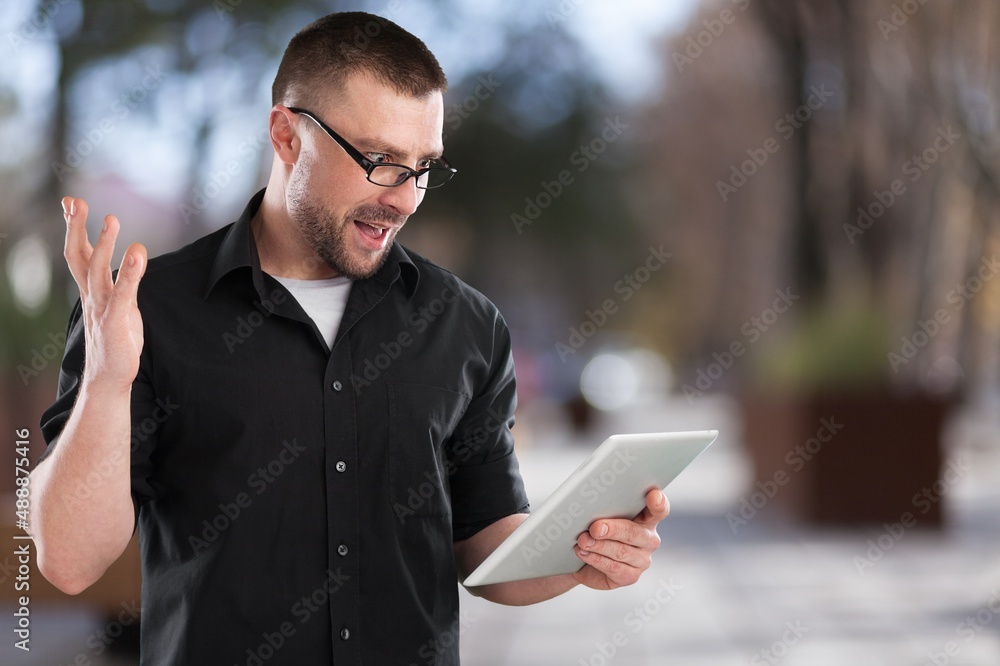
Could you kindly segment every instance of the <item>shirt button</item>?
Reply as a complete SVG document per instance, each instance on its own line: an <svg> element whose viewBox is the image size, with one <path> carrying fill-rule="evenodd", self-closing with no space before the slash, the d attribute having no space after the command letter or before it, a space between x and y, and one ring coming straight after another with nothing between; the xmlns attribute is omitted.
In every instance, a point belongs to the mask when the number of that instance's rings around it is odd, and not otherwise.
<svg viewBox="0 0 1000 666"><path fill-rule="evenodd" d="M342 461L338 461L335 466L337 471L340 472L344 472L346 469L346 463Z"/></svg>
<svg viewBox="0 0 1000 666"><path fill-rule="evenodd" d="M333 390L338 392L342 390L343 386L341 382L339 381L336 381L332 382L331 387Z"/></svg>
<svg viewBox="0 0 1000 666"><path fill-rule="evenodd" d="M350 632L347 628L343 628L340 633L340 637L344 640L348 640L350 636Z"/></svg>
<svg viewBox="0 0 1000 666"><path fill-rule="evenodd" d="M340 546L339 544L337 551L340 556L346 556L348 553L348 549L346 545L341 544Z"/></svg>

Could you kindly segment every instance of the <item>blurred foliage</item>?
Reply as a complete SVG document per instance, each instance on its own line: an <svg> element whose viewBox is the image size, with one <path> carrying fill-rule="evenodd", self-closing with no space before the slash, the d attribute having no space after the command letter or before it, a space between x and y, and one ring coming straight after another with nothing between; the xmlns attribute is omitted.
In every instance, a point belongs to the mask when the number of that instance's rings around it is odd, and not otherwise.
<svg viewBox="0 0 1000 666"><path fill-rule="evenodd" d="M198 207L192 219L183 219L175 204L190 203L192 190L203 190L213 172L218 139L230 118L267 105L261 99L289 37L300 27L331 10L366 9L396 19L393 3L324 1L291 3L261 0L218 0L208 3L179 0L70 0L50 16L58 62L46 133L9 184L24 204L24 215L3 217L1 228L10 229L12 240L29 233L40 233L52 249L61 248L64 226L56 223L52 203L69 190L92 199L102 190L118 214L159 216L148 224L169 250L229 221L216 206ZM446 153L461 173L453 183L430 196L400 239L454 269L499 302L512 326L525 331L522 340L552 346L563 324L537 317L539 302L562 303L566 317L574 318L604 294L620 273L638 259L637 224L618 182L630 156L629 135L615 140L597 160L579 161L580 150L598 137L607 123L623 113L594 76L578 41L538 11L536 21L511 10L503 21L490 24L491 37L504 43L503 55L485 71L470 70L453 79L446 100ZM177 200L155 208L140 202L141 198L121 190L124 180L92 179L92 162L69 174L64 183L51 164L62 160L88 125L80 121L91 99L113 98L118 89L91 90L94 70L132 62L143 68L148 59L164 69L170 84L149 93L153 100L137 108L134 119L148 118L155 126L183 113L186 168L176 186ZM8 309L3 318L15 321L1 341L7 365L29 353L53 330L49 317L30 319ZM439 30L468 28L466 5L446 0L428 0L422 3ZM519 230L514 217L524 214L527 199L546 203L537 219ZM55 290L72 283L61 256L55 257ZM51 319L65 321L69 303L54 298ZM265 174L271 151L262 149L252 170ZM236 95L213 98L212 93L222 84ZM8 119L26 111L16 96ZM572 183L558 183L560 172L572 172ZM155 247L157 238L135 237ZM32 225L34 219L52 220L52 224ZM248 197L259 184L259 178L244 194Z"/></svg>
<svg viewBox="0 0 1000 666"><path fill-rule="evenodd" d="M790 392L837 390L848 390L858 387L887 388L885 343L889 336L889 326L883 314L870 310L838 311L819 309L802 316L788 338L772 346L768 352L754 357L753 375L751 388Z"/></svg>
<svg viewBox="0 0 1000 666"><path fill-rule="evenodd" d="M496 301L514 330L516 344L544 357L609 297L620 307L600 337L627 330L645 345L667 353L687 378L736 341L746 342L750 353L719 384L734 385L742 380L881 383L926 390L938 359L952 359L959 371L931 388L952 390L1000 384L1000 280L991 281L913 361L892 372L886 356L927 319L1000 243L1000 5L988 0L936 3L852 0L779 0L703 2L684 27L662 38L660 94L628 106L608 92L576 36L546 19L545 7L516 4L488 23L473 5L455 0L425 0L424 23L413 31L429 40L446 33L498 44L497 55L454 73L446 100L446 154L460 171L453 183L430 196L400 239L461 275ZM0 191L9 205L0 214L0 232L10 232L0 257L24 234L38 233L58 255L64 229L53 214L53 202L68 190L119 202L147 219L142 231L170 249L226 222L229 213L214 202L186 221L178 210L234 150L224 130L267 107L265 90L289 36L313 18L334 10L365 9L397 19L392 2L225 0L67 0L50 19L57 65L47 108L28 108L19 90L0 90L0 122L44 122L22 163L6 168ZM76 140L97 70L143 65L150 57L171 73L170 84L154 91L133 119L170 133L184 164L159 165L178 175L173 201L153 202L129 189L124 172L117 181L86 166L61 183L50 165ZM32 321L4 303L4 364L17 363L63 325L68 303L54 296L49 314ZM846 231L866 208L948 127L962 136L860 235ZM613 288L659 246L673 255L665 267L624 302ZM751 345L742 328L785 288L802 298ZM725 197L719 188L770 139L778 147ZM625 128L596 160L577 159L611 122ZM600 351L600 342L590 341L570 363L555 363L553 373L576 373L583 358ZM56 255L55 293L70 281L61 258ZM271 157L265 148L248 170L262 176ZM806 121L778 129L782 120L805 108ZM519 227L518 217L545 201L536 219Z"/></svg>

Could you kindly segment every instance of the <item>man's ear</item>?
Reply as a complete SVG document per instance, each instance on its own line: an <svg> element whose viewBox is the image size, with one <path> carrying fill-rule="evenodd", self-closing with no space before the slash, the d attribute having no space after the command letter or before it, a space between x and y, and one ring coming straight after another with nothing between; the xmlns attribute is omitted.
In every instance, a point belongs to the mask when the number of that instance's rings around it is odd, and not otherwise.
<svg viewBox="0 0 1000 666"><path fill-rule="evenodd" d="M301 143L297 133L297 125L295 115L285 105L278 104L273 106L269 116L269 134L273 149L278 159L287 164L293 164L297 161Z"/></svg>

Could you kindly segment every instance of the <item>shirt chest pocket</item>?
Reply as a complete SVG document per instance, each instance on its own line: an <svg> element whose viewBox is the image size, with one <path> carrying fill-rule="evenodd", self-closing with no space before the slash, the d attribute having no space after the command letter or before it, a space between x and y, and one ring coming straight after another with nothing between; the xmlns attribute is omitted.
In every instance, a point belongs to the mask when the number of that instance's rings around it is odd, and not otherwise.
<svg viewBox="0 0 1000 666"><path fill-rule="evenodd" d="M448 488L448 477L451 470L446 453L445 446L468 405L469 397L463 394L432 386L404 383L387 383L388 399L389 444L388 449L389 497L396 517L402 522L418 516L451 516L451 509Z"/></svg>

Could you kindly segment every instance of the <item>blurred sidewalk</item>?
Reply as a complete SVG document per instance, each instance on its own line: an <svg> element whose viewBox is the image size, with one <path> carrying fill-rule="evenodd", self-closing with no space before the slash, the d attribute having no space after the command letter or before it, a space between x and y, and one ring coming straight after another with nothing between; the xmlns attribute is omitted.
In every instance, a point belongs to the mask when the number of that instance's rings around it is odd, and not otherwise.
<svg viewBox="0 0 1000 666"><path fill-rule="evenodd" d="M533 502L544 498L608 432L719 428L723 434L669 489L672 513L659 529L664 545L640 584L605 594L580 588L552 601L526 608L504 608L463 593L462 663L468 666L600 666L604 664L708 666L772 664L817 666L1000 665L1000 415L996 409L958 415L949 427L946 460L958 459L972 468L947 494L947 527L939 532L912 528L889 540L884 529L809 529L795 527L768 513L768 506L734 534L726 518L749 488L749 468L739 446L736 410L724 400L702 400L692 407L684 400L643 411L644 417L611 420L584 446L541 446L547 433L533 432L519 459ZM880 539L891 546L881 554L870 548Z"/></svg>

